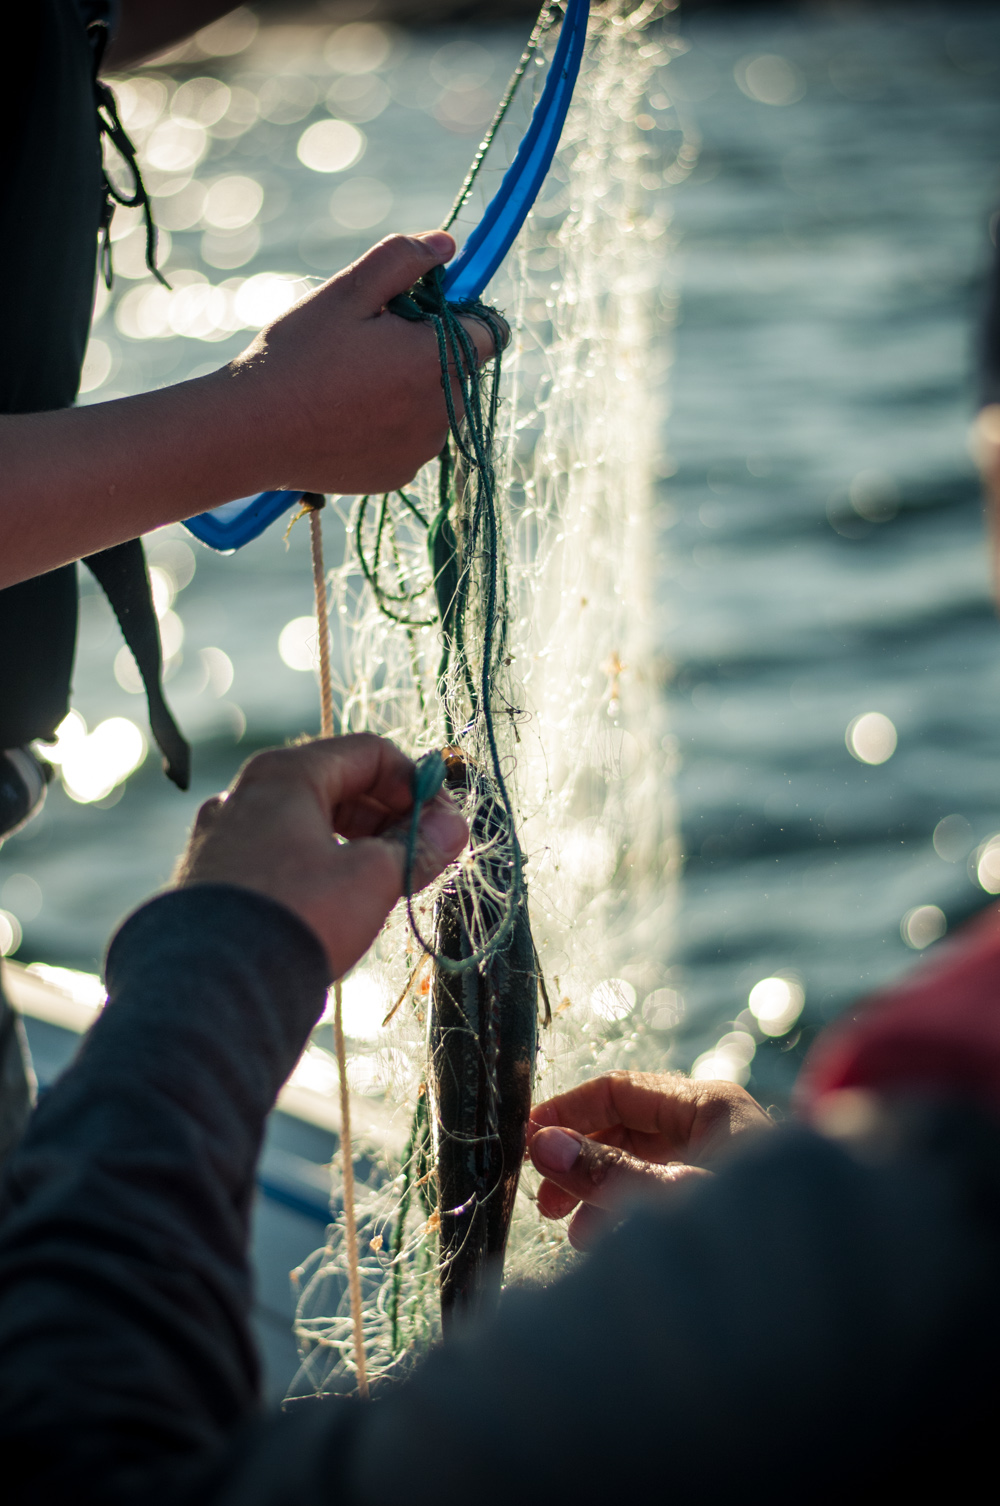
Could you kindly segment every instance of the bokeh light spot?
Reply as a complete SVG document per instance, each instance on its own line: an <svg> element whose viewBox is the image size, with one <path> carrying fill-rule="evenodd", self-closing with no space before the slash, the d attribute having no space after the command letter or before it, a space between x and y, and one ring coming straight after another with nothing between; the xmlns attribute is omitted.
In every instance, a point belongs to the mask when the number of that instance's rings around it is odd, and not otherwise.
<svg viewBox="0 0 1000 1506"><path fill-rule="evenodd" d="M845 739L848 750L858 761L873 765L879 765L887 761L895 752L897 745L897 735L895 726L889 718L880 712L866 712L853 719L846 730Z"/></svg>
<svg viewBox="0 0 1000 1506"><path fill-rule="evenodd" d="M243 266L255 256L260 248L261 236L259 227L253 223L235 232L207 232L203 235L200 245L201 260L211 266L224 270L230 270ZM221 321L217 328L225 332L225 326Z"/></svg>
<svg viewBox="0 0 1000 1506"><path fill-rule="evenodd" d="M849 500L853 509L861 518L874 523L886 523L896 516L899 506L899 489L892 477L882 472L869 470L858 473L851 482L848 492Z"/></svg>
<svg viewBox="0 0 1000 1506"><path fill-rule="evenodd" d="M257 95L259 113L261 117L276 124L285 125L295 123L303 119L315 105L317 97L317 89L310 79L302 76L275 75L264 81Z"/></svg>
<svg viewBox="0 0 1000 1506"><path fill-rule="evenodd" d="M20 946L23 938L21 925L16 916L4 910L0 910L0 956L7 956L15 954Z"/></svg>
<svg viewBox="0 0 1000 1506"><path fill-rule="evenodd" d="M146 144L145 155L151 165L166 171L175 172L195 167L202 159L208 147L208 136L204 126L193 120L172 118L163 121L155 127Z"/></svg>
<svg viewBox="0 0 1000 1506"><path fill-rule="evenodd" d="M325 59L331 68L341 73L358 75L372 72L382 67L388 60L392 50L392 39L387 29L375 23L360 21L341 26L331 34L324 49Z"/></svg>
<svg viewBox="0 0 1000 1506"><path fill-rule="evenodd" d="M175 583L169 572L161 566L150 566L149 573L152 599L157 618L161 619L172 607L175 594Z"/></svg>
<svg viewBox="0 0 1000 1506"><path fill-rule="evenodd" d="M314 671L318 669L318 636L317 621L314 616L304 616L289 621L280 632L278 643L279 654L284 664L291 669L302 672Z"/></svg>
<svg viewBox="0 0 1000 1506"><path fill-rule="evenodd" d="M144 761L147 750L146 740L138 726L127 718L113 717L99 724L92 733L74 737L60 757L63 786L76 803L91 803L105 798Z"/></svg>
<svg viewBox="0 0 1000 1506"><path fill-rule="evenodd" d="M365 149L365 138L359 129L348 121L336 119L316 121L304 131L298 142L297 153L299 160L313 172L330 173L344 171L359 160Z"/></svg>
<svg viewBox="0 0 1000 1506"><path fill-rule="evenodd" d="M637 997L635 988L623 978L610 978L599 983L590 996L590 1006L599 1017L609 1023L621 1020L634 1009Z"/></svg>
<svg viewBox="0 0 1000 1506"><path fill-rule="evenodd" d="M247 279L235 294L235 311L242 325L252 329L260 328L281 316L296 302L301 290L297 280L274 273L261 273Z"/></svg>
<svg viewBox="0 0 1000 1506"><path fill-rule="evenodd" d="M906 945L916 950L922 950L943 936L947 929L947 921L943 911L937 906L928 904L914 907L907 912L902 919L900 929L902 938Z"/></svg>
<svg viewBox="0 0 1000 1506"><path fill-rule="evenodd" d="M393 999L377 976L369 970L362 968L346 978L342 984L343 1023L345 1035L349 1038L371 1040L379 1035L383 1019L392 1005ZM335 1009L335 994L331 987L321 1021L328 1023L333 1021Z"/></svg>
<svg viewBox="0 0 1000 1506"><path fill-rule="evenodd" d="M642 1005L642 1016L651 1029L659 1031L668 1031L674 1029L683 1020L684 1008L683 999L677 991L669 988L661 988L654 991L647 996Z"/></svg>
<svg viewBox="0 0 1000 1506"><path fill-rule="evenodd" d="M41 888L37 881L30 875L22 873L14 873L7 878L0 889L0 905L17 915L22 924L29 923L37 917L43 906L43 897Z"/></svg>
<svg viewBox="0 0 1000 1506"><path fill-rule="evenodd" d="M164 660L169 660L175 657L182 647L184 636L184 629L183 624L179 616L171 610L167 610L159 620L159 629L163 656Z"/></svg>
<svg viewBox="0 0 1000 1506"><path fill-rule="evenodd" d="M147 244L145 226L137 226L114 246L113 261L115 274L132 281L138 281L152 276L147 263ZM169 258L172 244L170 233L162 228L157 236L156 259L157 265L163 266Z"/></svg>
<svg viewBox="0 0 1000 1506"><path fill-rule="evenodd" d="M138 77L122 81L113 80L113 89L118 105L119 115L127 133L141 133L151 128L161 116L167 104L169 92L164 82L155 78Z"/></svg>
<svg viewBox="0 0 1000 1506"><path fill-rule="evenodd" d="M976 875L981 886L988 894L1000 894L1000 833L989 839L978 851L976 858Z"/></svg>
<svg viewBox="0 0 1000 1506"><path fill-rule="evenodd" d="M154 214L158 227L173 232L191 229L199 222L204 208L207 190L205 184L196 179L192 179L169 195L158 194L154 201Z"/></svg>
<svg viewBox="0 0 1000 1506"><path fill-rule="evenodd" d="M212 77L195 77L180 84L173 96L170 113L173 117L192 120L206 127L214 126L225 114L231 103L231 90L226 84Z"/></svg>
<svg viewBox="0 0 1000 1506"><path fill-rule="evenodd" d="M206 647L199 652L204 674L204 683L200 688L209 691L218 698L224 696L233 685L234 669L231 659L224 651L216 647Z"/></svg>
<svg viewBox="0 0 1000 1506"><path fill-rule="evenodd" d="M230 175L217 180L209 187L205 199L202 217L206 225L223 230L238 230L248 225L259 215L263 202L263 188L255 178L241 175Z"/></svg>
<svg viewBox="0 0 1000 1506"><path fill-rule="evenodd" d="M787 106L802 99L806 91L805 81L800 71L788 58L775 54L747 55L735 65L734 76L739 88L746 96L754 101L774 106Z"/></svg>
<svg viewBox="0 0 1000 1506"><path fill-rule="evenodd" d="M801 981L793 974L779 974L761 980L751 989L748 1000L748 1007L762 1033L771 1037L778 1037L788 1033L799 1018L804 1005L805 993Z"/></svg>
<svg viewBox="0 0 1000 1506"><path fill-rule="evenodd" d="M113 670L116 681L120 687L128 693L138 695L144 693L144 687L140 673L130 649L124 645L118 650L113 663Z"/></svg>
<svg viewBox="0 0 1000 1506"><path fill-rule="evenodd" d="M962 815L954 814L942 818L934 828L932 840L935 851L946 862L955 863L963 860L968 854L973 844L973 832L970 824Z"/></svg>
<svg viewBox="0 0 1000 1506"><path fill-rule="evenodd" d="M79 390L81 394L97 390L106 382L111 373L114 362L112 352L106 342L92 337L88 344L82 369Z"/></svg>

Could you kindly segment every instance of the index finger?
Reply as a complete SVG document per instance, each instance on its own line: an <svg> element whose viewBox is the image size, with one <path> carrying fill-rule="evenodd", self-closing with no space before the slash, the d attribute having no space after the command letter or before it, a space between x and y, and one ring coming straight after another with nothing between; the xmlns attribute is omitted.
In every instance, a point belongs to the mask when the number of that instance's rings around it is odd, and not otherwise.
<svg viewBox="0 0 1000 1506"><path fill-rule="evenodd" d="M617 1071L589 1080L566 1092L532 1107L529 1133L546 1126L561 1125L590 1136L601 1136L618 1127L639 1133L660 1135L678 1145L685 1145L689 1139L697 1105L691 1082L680 1073L637 1073Z"/></svg>
<svg viewBox="0 0 1000 1506"><path fill-rule="evenodd" d="M393 743L368 732L318 740L292 748L274 750L251 759L239 773L233 787L234 797L264 780L283 779L311 790L335 830L347 837L374 835L386 824L397 820L413 808L412 786L413 762Z"/></svg>
<svg viewBox="0 0 1000 1506"><path fill-rule="evenodd" d="M496 342L490 326L484 319L471 315L462 315L460 320L475 348L479 366L487 364L497 353ZM493 314L499 333L500 350L505 350L510 341L511 331L507 321L498 314Z"/></svg>

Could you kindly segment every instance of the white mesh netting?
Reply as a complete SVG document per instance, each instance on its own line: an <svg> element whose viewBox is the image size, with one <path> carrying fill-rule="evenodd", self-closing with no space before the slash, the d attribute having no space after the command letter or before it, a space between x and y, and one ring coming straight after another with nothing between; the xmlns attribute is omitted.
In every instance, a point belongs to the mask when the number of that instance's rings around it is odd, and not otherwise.
<svg viewBox="0 0 1000 1506"><path fill-rule="evenodd" d="M694 148L671 109L665 67L678 45L659 5L612 0L594 7L584 64L556 161L513 254L487 294L514 327L505 356L496 448L509 611L493 705L502 762L518 818L534 937L554 1017L541 1035L534 1097L541 1098L608 1067L655 1064L644 1041L641 1005L663 982L677 873L671 762L651 628L651 485L662 444L656 363L664 363L662 293L670 250L667 196L694 161ZM410 933L400 906L344 991L352 1089L380 1108L381 1119L355 1142L367 1364L373 1379L400 1370L438 1333L436 1215L424 1164L412 1166L411 1126L423 1079L430 964ZM435 624L406 627L381 612L359 567L355 543L358 500L339 499L348 547L330 581L343 730L375 729L417 754L447 741L437 686L442 634ZM291 1395L352 1388L353 1364L341 1218L333 1217L326 1242L296 1274L302 1367ZM379 547L379 580L397 617L435 618L424 526L396 498ZM562 1228L537 1216L530 1170L522 1175L506 1264L506 1280L547 1279L568 1258ZM437 466L432 464L406 492L427 519L436 508ZM370 499L359 533L370 567L374 564L380 499ZM414 904L422 933L433 935L433 891ZM380 1022L403 995L388 1025Z"/></svg>

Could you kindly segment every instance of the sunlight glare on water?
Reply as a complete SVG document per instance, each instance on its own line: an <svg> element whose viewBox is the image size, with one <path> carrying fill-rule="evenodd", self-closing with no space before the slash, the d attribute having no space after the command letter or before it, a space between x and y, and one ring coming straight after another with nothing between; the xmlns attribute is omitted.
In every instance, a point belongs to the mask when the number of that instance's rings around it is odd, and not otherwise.
<svg viewBox="0 0 1000 1506"><path fill-rule="evenodd" d="M318 670L318 640L317 619L313 616L303 616L288 622L281 631L278 641L278 649L281 660L288 668L302 672L310 672Z"/></svg>
<svg viewBox="0 0 1000 1506"><path fill-rule="evenodd" d="M778 1037L787 1033L799 1018L805 1002L804 990L800 981L793 976L786 975L766 978L757 983L749 993L748 1007L762 1033L767 1036Z"/></svg>
<svg viewBox="0 0 1000 1506"><path fill-rule="evenodd" d="M299 140L297 152L300 161L312 171L320 173L335 173L344 171L360 159L365 149L365 139L363 134L355 125L343 120L331 119L315 122L305 130Z"/></svg>
<svg viewBox="0 0 1000 1506"><path fill-rule="evenodd" d="M638 380L670 417L659 442L656 532L649 545L659 615L648 627L675 745L685 888L675 927L648 936L634 1017L664 1062L727 1074L780 1099L813 1032L856 997L915 963L920 911L934 906L952 930L1000 891L1000 644L989 600L979 495L966 444L973 408L971 315L988 257L1000 115L992 69L1000 59L1000 17L959 0L943 10L865 7L839 15L749 7L681 15L687 51L670 63L642 103L643 191L635 232L664 254L645 291L668 321L683 307L671 352L666 326ZM270 23L244 10L204 30L195 44L113 83L163 229L160 254L171 292L147 274L140 215L120 209L111 230L122 270L110 294L99 284L81 402L142 392L226 365L261 328L382 235L441 223L524 39L526 23L391 29L361 15L342 27L320 12ZM192 795L183 798L147 759L120 803L72 804L56 786L42 817L3 847L3 873L31 872L47 902L26 929L25 953L95 967L113 922L167 874L199 800L228 783L247 749L317 730L314 622L276 653L279 634L311 609L307 531L279 527L231 559L219 559L176 530L149 539L151 564L169 570L180 594L167 608L185 627L166 693L194 747ZM91 727L120 714L146 727L136 667L106 613L100 641L82 631L73 698ZM623 853L584 820L570 863L581 913L614 883ZM670 100L681 101L693 132L664 171L654 149L672 139ZM313 126L335 131L339 150L307 167L296 148ZM755 985L782 975L772 1018L745 1005ZM169 543L199 565L194 581L155 552ZM346 544L326 514L327 564L336 565ZM542 193L540 226L564 188L555 174ZM809 1002L792 1011L786 969L795 969ZM96 856L108 878L99 896L88 883ZM567 996L586 1012L590 993L563 985ZM218 186L242 180L229 205Z"/></svg>
<svg viewBox="0 0 1000 1506"><path fill-rule="evenodd" d="M144 761L147 751L146 737L135 723L125 717L115 717L104 720L90 734L82 717L75 711L70 713L57 730L57 740L53 746L43 745L43 756L59 768L63 786L73 801L84 804L102 800L127 779Z"/></svg>

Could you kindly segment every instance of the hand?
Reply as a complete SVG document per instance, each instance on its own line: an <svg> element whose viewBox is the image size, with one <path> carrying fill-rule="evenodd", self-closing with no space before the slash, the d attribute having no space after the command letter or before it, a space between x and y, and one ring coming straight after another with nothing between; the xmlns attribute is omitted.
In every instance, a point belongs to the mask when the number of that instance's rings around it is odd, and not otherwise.
<svg viewBox="0 0 1000 1506"><path fill-rule="evenodd" d="M621 1071L603 1075L533 1107L529 1129L529 1155L544 1178L538 1190L538 1208L545 1217L559 1220L577 1209L567 1233L576 1249L586 1249L612 1222L626 1200L655 1196L691 1177L707 1175L706 1167L739 1135L772 1126L768 1115L745 1090L730 1082L694 1080L675 1073L634 1073Z"/></svg>
<svg viewBox="0 0 1000 1506"><path fill-rule="evenodd" d="M245 495L282 488L341 493L391 491L407 483L441 449L448 427L436 339L431 327L386 312L385 304L454 252L454 239L444 231L420 236L392 236L295 306L254 340L243 355L219 371L146 394L42 413L0 414L0 588ZM465 321L481 361L494 354L489 331L481 322Z"/></svg>
<svg viewBox="0 0 1000 1506"><path fill-rule="evenodd" d="M229 883L261 893L287 906L311 927L326 950L333 976L338 979L364 955L402 891L406 818L412 809L412 761L389 741L367 734L357 734L259 754L245 764L228 793L209 800L201 808L174 881L182 887L203 883ZM468 827L445 789L422 811L414 881L418 888L432 881L461 850L468 838Z"/></svg>
<svg viewBox="0 0 1000 1506"><path fill-rule="evenodd" d="M275 441L276 459L268 485L342 494L391 491L408 483L422 466L440 452L448 430L436 336L428 324L407 321L385 309L392 297L409 289L424 273L454 256L455 241L447 232L437 231L411 237L391 235L264 330L224 374L238 397ZM464 320L482 364L495 354L489 330L480 320Z"/></svg>

